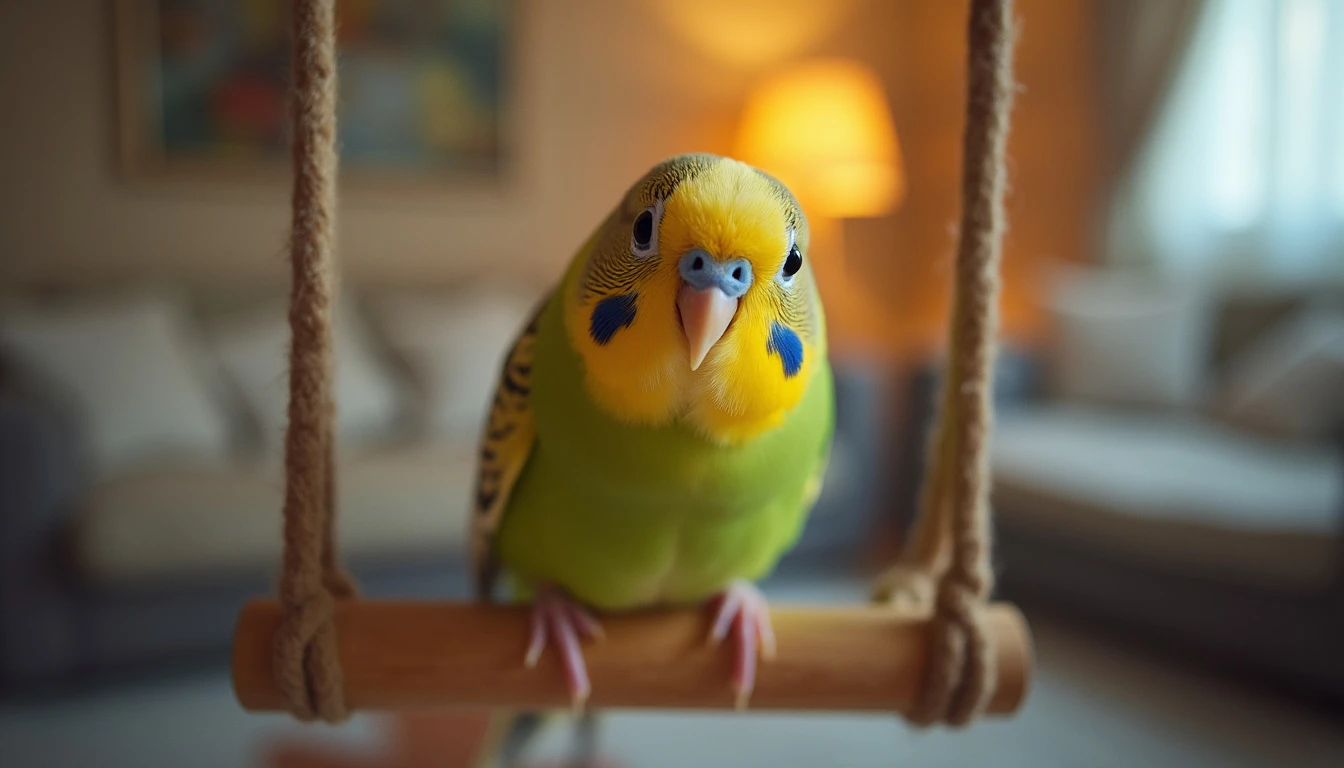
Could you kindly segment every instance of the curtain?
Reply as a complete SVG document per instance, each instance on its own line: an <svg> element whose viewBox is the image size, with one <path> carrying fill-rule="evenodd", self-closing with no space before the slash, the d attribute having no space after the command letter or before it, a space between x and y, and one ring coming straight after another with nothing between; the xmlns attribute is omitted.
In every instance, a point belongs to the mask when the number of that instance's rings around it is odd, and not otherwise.
<svg viewBox="0 0 1344 768"><path fill-rule="evenodd" d="M1112 178L1122 178L1133 164L1136 154L1168 95L1175 73L1179 70L1201 15L1204 0L1100 0L1097 17L1099 25L1098 48L1108 172Z"/></svg>
<svg viewBox="0 0 1344 768"><path fill-rule="evenodd" d="M1166 99L1136 151L1116 197L1109 242L1112 262L1138 262L1165 270L1252 276L1280 281L1307 281L1344 273L1344 3L1331 0L1208 0Z"/></svg>

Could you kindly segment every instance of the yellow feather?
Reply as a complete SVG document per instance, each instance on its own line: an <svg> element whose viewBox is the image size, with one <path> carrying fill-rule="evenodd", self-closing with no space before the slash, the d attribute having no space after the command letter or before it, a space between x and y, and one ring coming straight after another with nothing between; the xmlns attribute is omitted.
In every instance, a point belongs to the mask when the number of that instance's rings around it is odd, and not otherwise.
<svg viewBox="0 0 1344 768"><path fill-rule="evenodd" d="M565 282L565 317L569 338L585 363L587 385L593 400L617 418L634 423L659 424L682 416L711 439L726 443L742 442L778 425L802 397L815 366L814 357L825 352L823 336L816 345L805 340L802 367L795 376L785 377L780 358L766 348L773 322L779 321L774 280L789 246L787 213L770 181L745 164L727 158L682 183L667 200L659 234L661 262L653 276L639 287L634 322L600 346L589 333L589 318L601 296L584 296L581 286L584 265L603 234L595 234L575 260ZM681 282L676 255L701 247L716 259L745 257L751 262L755 281L742 300L733 322L697 371L691 371L675 304ZM817 301L806 265L795 290L808 290L809 301Z"/></svg>

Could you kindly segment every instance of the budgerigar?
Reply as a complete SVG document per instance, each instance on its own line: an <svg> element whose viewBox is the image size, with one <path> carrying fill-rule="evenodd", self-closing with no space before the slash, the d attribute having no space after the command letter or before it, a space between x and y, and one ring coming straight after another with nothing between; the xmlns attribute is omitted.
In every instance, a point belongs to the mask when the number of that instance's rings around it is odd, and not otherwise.
<svg viewBox="0 0 1344 768"><path fill-rule="evenodd" d="M497 572L508 573L517 598L532 602L532 636L520 639L520 663L533 664L546 649L559 654L574 703L582 704L591 691L582 651L583 642L599 634L601 615L650 606L703 604L714 612L709 631L714 642L733 637L730 685L742 705L753 690L758 655L768 658L775 644L766 602L754 585L795 542L820 491L833 431L833 386L827 355L823 312L808 257L809 228L796 198L777 179L734 159L690 153L661 162L636 183L584 245L507 355L480 450L472 546L479 593L489 597Z"/></svg>

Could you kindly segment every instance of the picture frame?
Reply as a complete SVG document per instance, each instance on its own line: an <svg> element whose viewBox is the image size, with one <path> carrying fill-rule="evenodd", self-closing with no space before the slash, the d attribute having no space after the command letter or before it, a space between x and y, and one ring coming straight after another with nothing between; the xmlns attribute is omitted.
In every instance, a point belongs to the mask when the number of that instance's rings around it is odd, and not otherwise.
<svg viewBox="0 0 1344 768"><path fill-rule="evenodd" d="M509 162L510 51L516 0L338 0L339 148L343 175L359 181L475 185L499 180ZM118 152L122 172L134 179L272 179L289 173L289 0L114 0Z"/></svg>

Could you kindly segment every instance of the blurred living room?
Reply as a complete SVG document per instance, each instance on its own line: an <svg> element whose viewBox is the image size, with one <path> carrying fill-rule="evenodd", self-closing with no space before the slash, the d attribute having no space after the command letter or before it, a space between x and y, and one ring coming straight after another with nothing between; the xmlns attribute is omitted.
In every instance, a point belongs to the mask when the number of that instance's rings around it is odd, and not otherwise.
<svg viewBox="0 0 1344 768"><path fill-rule="evenodd" d="M611 766L1344 766L1344 2L1333 0L1016 0L1017 42L991 446L994 593L1028 617L1035 643L1031 688L1017 713L954 727L915 728L893 714L624 710L603 713L595 750ZM835 381L835 435L822 493L800 539L762 586L777 603L860 604L909 538L947 345L962 177L967 1L934 0L338 0L339 126L338 297L332 326L340 549L364 596L470 600L469 527L481 431L509 345L585 241L634 181L667 157L691 151L731 156L779 176L805 208ZM245 602L275 592L281 562L290 288L289 3L282 0L12 0L0 4L0 692L0 766L391 768L471 765L478 721L442 712L359 712L337 727L242 709L230 685L230 644ZM564 765L576 735L569 716L554 717L517 764Z"/></svg>

